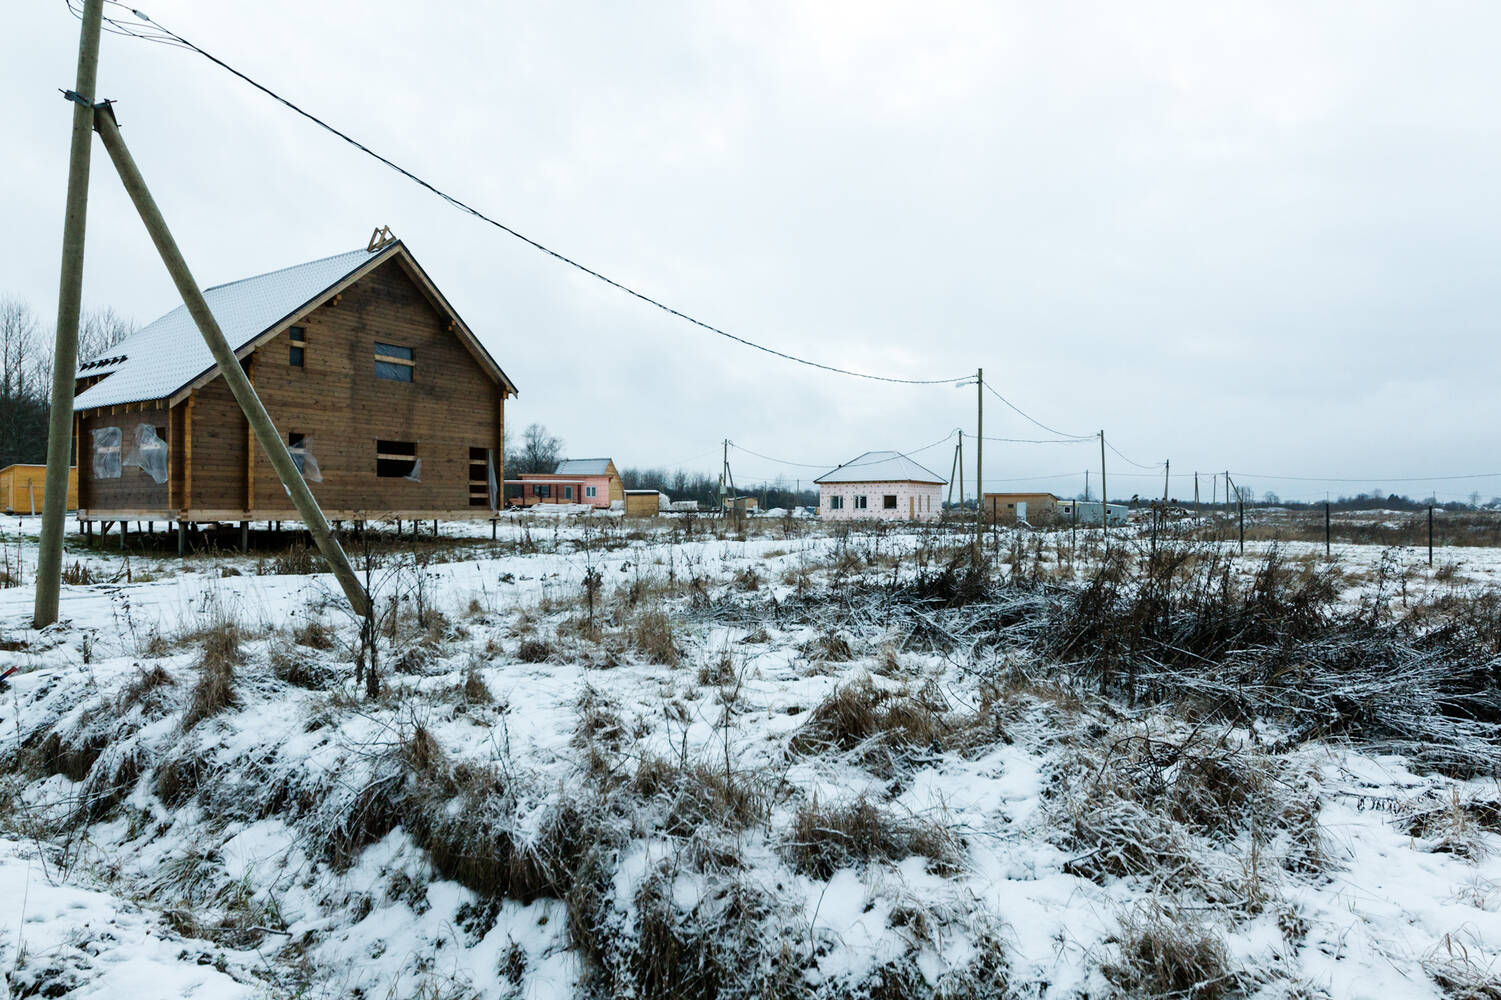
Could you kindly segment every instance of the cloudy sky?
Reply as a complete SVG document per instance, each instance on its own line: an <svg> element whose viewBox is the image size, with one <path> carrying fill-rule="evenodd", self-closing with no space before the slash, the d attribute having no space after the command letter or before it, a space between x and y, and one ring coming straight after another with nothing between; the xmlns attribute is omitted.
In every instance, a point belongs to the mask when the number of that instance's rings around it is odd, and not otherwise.
<svg viewBox="0 0 1501 1000"><path fill-rule="evenodd" d="M824 363L898 377L947 378L975 371L1031 416L1069 434L1104 432L1126 457L1147 466L1171 459L1174 496L1192 496L1192 472L1235 469L1253 489L1303 497L1381 488L1427 496L1501 495L1501 479L1438 480L1500 470L1495 287L1501 252L1501 65L1494 57L1501 7L1485 4L898 4L817 2L572 4L136 0L158 21L505 223L677 308L753 340ZM364 245L376 224L400 235L520 387L507 424L546 423L575 455L716 471L722 438L779 461L731 452L737 480L812 478L818 469L872 449L913 449L975 424L974 388L886 385L822 373L738 346L642 304L455 210L190 52L106 34L100 84L202 285L214 284ZM78 25L62 0L12 3L0 66L4 135L0 288L54 314L70 113L56 88L72 86ZM97 145L89 217L85 299L146 321L176 305L169 281ZM985 448L986 487L1079 490L1099 444L989 444ZM991 395L985 409L987 437L1047 437ZM1109 455L1112 496L1161 489L1161 477ZM947 476L952 441L914 456Z"/></svg>

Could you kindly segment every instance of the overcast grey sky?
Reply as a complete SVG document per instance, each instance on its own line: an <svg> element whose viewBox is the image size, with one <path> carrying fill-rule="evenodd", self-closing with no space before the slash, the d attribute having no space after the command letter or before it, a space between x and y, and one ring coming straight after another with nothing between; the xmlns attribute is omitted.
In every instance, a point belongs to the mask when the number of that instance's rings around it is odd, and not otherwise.
<svg viewBox="0 0 1501 1000"><path fill-rule="evenodd" d="M1419 495L1501 494L1501 480L1396 482L1397 478L1499 472L1495 281L1501 246L1500 6L1489 4L742 3L541 4L137 0L154 18L429 179L533 237L683 310L749 338L830 364L923 379L975 370L1035 418L1073 434L1098 430L1138 463L1172 460L1174 496L1192 495L1192 471L1241 470L1251 488L1301 497L1382 488ZM379 223L399 234L519 386L507 424L546 423L576 456L715 471L722 437L781 460L832 465L870 449L912 449L976 421L973 388L884 386L798 367L710 335L593 281L438 200L190 52L106 34L99 79L200 283L213 284L361 246ZM61 0L23 0L10 6L0 77L5 138L0 290L28 298L50 324L55 302L70 111L56 89L73 85L78 23ZM168 279L96 145L85 282L86 300L147 321L176 305ZM1098 445L986 445L986 487L1079 490ZM811 478L819 471L738 455L736 479ZM1110 455L1111 495L1151 492L1162 483ZM1044 436L988 397L986 436ZM914 457L947 476L953 454L948 443ZM1270 476L1381 477L1329 484L1273 480Z"/></svg>

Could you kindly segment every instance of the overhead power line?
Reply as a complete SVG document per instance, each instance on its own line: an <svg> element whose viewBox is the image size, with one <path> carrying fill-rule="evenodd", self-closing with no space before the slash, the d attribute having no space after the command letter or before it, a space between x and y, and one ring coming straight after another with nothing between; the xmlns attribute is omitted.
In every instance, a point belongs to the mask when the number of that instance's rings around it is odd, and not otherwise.
<svg viewBox="0 0 1501 1000"><path fill-rule="evenodd" d="M1094 435L1079 435L1061 431L1040 422L1026 413L995 389L987 381L982 383L984 388L1012 410L1034 425L1050 433L1060 437L1075 440L1091 439Z"/></svg>
<svg viewBox="0 0 1501 1000"><path fill-rule="evenodd" d="M1112 444L1107 439L1105 442L1107 448L1128 464L1142 469L1149 470L1160 469L1164 467L1164 463L1146 464L1140 463L1133 460L1122 453Z"/></svg>
<svg viewBox="0 0 1501 1000"><path fill-rule="evenodd" d="M889 460L885 458L875 459L866 462L830 463L817 464L791 461L768 456L741 446L730 440L730 447L742 452L778 465L829 471L838 468L847 469L880 463ZM932 449L954 438L960 432L956 428L938 440L922 446L904 451L899 451L895 453L905 458Z"/></svg>
<svg viewBox="0 0 1501 1000"><path fill-rule="evenodd" d="M1233 476L1246 478L1323 483L1360 483L1369 484L1390 483L1426 483L1430 482L1501 478L1501 472L1484 473L1465 475L1450 475L1415 477L1398 477L1376 476L1352 478L1289 476L1236 472L1231 471Z"/></svg>
<svg viewBox="0 0 1501 1000"><path fill-rule="evenodd" d="M557 260L585 274L683 321L748 347L795 363L833 373L874 381L897 384L926 385L953 383L965 377L925 379L880 375L843 368L807 359L761 344L690 315L578 261L526 235L476 208L388 158L217 57L162 25L143 12L114 0L107 0L113 5L126 9L171 41L198 54L313 123L435 195L454 207L479 219ZM120 22L110 21L117 33L155 41L165 40L121 28ZM69 9L79 13L69 0Z"/></svg>

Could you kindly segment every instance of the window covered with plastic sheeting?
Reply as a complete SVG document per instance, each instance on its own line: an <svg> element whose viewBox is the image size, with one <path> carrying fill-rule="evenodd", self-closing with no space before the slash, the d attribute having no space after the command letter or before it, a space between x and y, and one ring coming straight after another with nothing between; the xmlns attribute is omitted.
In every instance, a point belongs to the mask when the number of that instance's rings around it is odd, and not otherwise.
<svg viewBox="0 0 1501 1000"><path fill-rule="evenodd" d="M135 426L133 434L133 442L122 463L126 467L140 468L158 484L167 482L168 476L168 445L157 432L157 428L153 424L142 423Z"/></svg>
<svg viewBox="0 0 1501 1000"><path fill-rule="evenodd" d="M121 454L122 432L120 427L105 427L92 430L93 445L92 464L93 476L97 479L113 479L120 478L122 469Z"/></svg>
<svg viewBox="0 0 1501 1000"><path fill-rule="evenodd" d="M494 449L487 449L488 481L488 491L490 508L494 511L499 509L499 485L495 465L495 454Z"/></svg>
<svg viewBox="0 0 1501 1000"><path fill-rule="evenodd" d="M313 440L311 436L295 432L288 432L288 450L298 470L306 482L322 482L321 469L313 451Z"/></svg>
<svg viewBox="0 0 1501 1000"><path fill-rule="evenodd" d="M412 463L410 471L404 478L411 481L420 482L421 464L421 459L415 459Z"/></svg>

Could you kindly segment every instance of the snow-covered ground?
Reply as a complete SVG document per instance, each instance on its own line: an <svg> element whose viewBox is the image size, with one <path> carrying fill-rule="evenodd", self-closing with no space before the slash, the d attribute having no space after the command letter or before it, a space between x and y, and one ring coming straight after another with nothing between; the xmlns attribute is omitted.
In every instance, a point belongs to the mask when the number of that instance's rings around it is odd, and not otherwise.
<svg viewBox="0 0 1501 1000"><path fill-rule="evenodd" d="M839 617L838 604L940 565L954 539L937 529L844 534L762 518L742 537L705 523L508 518L492 543L488 525L446 526L442 547L389 547L372 576L385 620L376 649L384 691L369 699L353 677L360 636L329 576L270 573L272 554L147 557L71 547L66 562L99 583L64 587L60 625L30 630L31 587L0 590L0 668L19 667L0 703L0 967L16 995L169 997L834 996L1306 996L1403 998L1501 995L1501 791L1492 777L1446 777L1337 738L1284 741L1275 727L1214 724L1171 705L1130 708L1024 651L935 649L880 613ZM1336 545L1344 598L1353 605L1397 565L1404 603L1497 584L1501 552L1467 547L1425 553ZM991 540L1064 585L1093 575L1091 554L1068 558L1068 537L1000 534ZM193 714L218 655L230 665L229 699ZM8 521L11 553L28 580L36 545ZM1289 561L1323 565L1323 545L1284 544ZM1235 570L1249 579L1269 546L1254 542ZM1153 964L1182 975L1141 979Z"/></svg>

